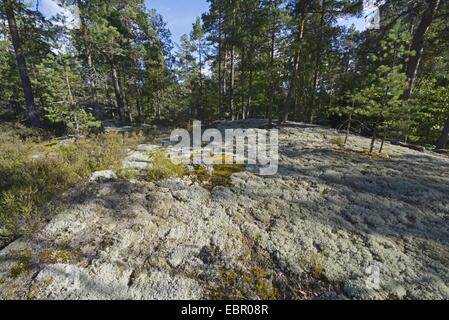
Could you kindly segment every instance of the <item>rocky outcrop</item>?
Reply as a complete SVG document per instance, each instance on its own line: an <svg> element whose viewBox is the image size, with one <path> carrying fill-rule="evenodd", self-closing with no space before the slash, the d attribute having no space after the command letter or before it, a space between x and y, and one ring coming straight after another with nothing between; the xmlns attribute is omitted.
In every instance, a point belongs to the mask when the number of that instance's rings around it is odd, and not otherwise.
<svg viewBox="0 0 449 320"><path fill-rule="evenodd" d="M90 180L92 182L105 182L113 180L116 180L117 178L116 174L111 170L106 170L102 171L99 171L95 172L91 175Z"/></svg>
<svg viewBox="0 0 449 320"><path fill-rule="evenodd" d="M0 297L6 299L186 299L220 298L377 299L449 299L449 199L449 160L444 156L388 145L384 156L367 154L370 140L352 135L347 146L340 146L338 132L329 129L293 123L281 130L279 138L280 162L279 172L276 176L259 177L250 170L232 175L232 186L217 186L209 191L191 177L149 183L138 179L134 181L96 179L65 194L61 201L66 206L35 235L18 240L0 252ZM128 158L128 164L151 163L151 159L143 158L155 145L142 146Z"/></svg>

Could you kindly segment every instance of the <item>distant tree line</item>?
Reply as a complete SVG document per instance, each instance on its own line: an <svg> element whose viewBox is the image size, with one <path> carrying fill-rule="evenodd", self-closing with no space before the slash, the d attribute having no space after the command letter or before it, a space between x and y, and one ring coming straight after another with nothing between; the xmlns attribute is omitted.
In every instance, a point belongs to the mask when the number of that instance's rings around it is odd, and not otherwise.
<svg viewBox="0 0 449 320"><path fill-rule="evenodd" d="M346 27L339 23L342 19L363 17L363 0L208 0L210 10L193 22L192 30L181 38L176 49L163 19L156 11L147 9L143 0L59 0L60 5L75 12L79 19L73 23L61 15L49 21L35 8L31 8L16 0L2 0L0 7L0 109L2 117L20 119L33 126L59 127L66 131L79 132L94 128L103 119L115 119L124 123L168 122L172 124L193 119L212 121L218 119L243 119L251 117L266 117L271 125L281 125L289 120L313 123L326 121L346 130L370 134L373 138L372 151L376 140L396 139L445 148L449 134L449 2L442 0L379 0L380 27L359 31L354 27Z"/></svg>

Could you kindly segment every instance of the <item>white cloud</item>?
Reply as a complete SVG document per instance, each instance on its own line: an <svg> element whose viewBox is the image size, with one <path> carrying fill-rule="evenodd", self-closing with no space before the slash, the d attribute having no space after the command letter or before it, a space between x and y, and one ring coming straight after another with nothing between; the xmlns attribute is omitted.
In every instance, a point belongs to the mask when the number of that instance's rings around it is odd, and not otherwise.
<svg viewBox="0 0 449 320"><path fill-rule="evenodd" d="M34 4L36 5L37 1L39 1L39 5L38 7L40 12L48 19L55 17L59 15L65 17L65 25L69 27L74 27L79 24L79 15L77 6L73 6L66 8L64 8L59 5L56 0L38 0L34 0Z"/></svg>
<svg viewBox="0 0 449 320"><path fill-rule="evenodd" d="M39 2L39 9L45 16L50 17L56 16L57 14L62 13L63 10L55 1L51 0L40 0Z"/></svg>
<svg viewBox="0 0 449 320"><path fill-rule="evenodd" d="M380 28L380 20L381 20L379 7L379 2L376 6L376 0L366 0L364 4L364 13L366 24L366 28L369 29L376 29ZM381 2L380 5L381 4L385 1L381 1Z"/></svg>

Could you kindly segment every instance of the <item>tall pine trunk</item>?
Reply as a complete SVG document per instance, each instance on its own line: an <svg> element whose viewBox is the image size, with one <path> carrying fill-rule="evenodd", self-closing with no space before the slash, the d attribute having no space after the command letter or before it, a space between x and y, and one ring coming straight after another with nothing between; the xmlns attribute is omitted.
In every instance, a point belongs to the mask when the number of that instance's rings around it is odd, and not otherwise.
<svg viewBox="0 0 449 320"><path fill-rule="evenodd" d="M250 118L252 110L251 109L252 98L253 86L253 54L249 54L248 61L249 76L248 83L248 89L247 98L246 114L246 118ZM254 34L251 34L249 47L250 53L254 52Z"/></svg>
<svg viewBox="0 0 449 320"><path fill-rule="evenodd" d="M441 135L436 145L436 149L439 150L445 149L449 141L449 117L446 122Z"/></svg>
<svg viewBox="0 0 449 320"><path fill-rule="evenodd" d="M88 71L89 72L88 77L89 84L91 93L91 97L92 101L96 104L98 103L96 83L95 74L95 68L94 64L93 51L91 45L89 41L89 37L87 25L85 17L80 13L80 23L81 29L84 48L86 51ZM78 6L81 9L81 0L77 0Z"/></svg>
<svg viewBox="0 0 449 320"><path fill-rule="evenodd" d="M422 16L419 24L414 34L411 46L411 50L416 53L410 57L407 65L406 72L408 79L408 87L404 95L404 99L406 100L410 99L413 92L415 81L419 68L424 48L425 36L429 28L433 21L434 16L440 4L440 0L427 0L427 7Z"/></svg>
<svg viewBox="0 0 449 320"><path fill-rule="evenodd" d="M229 97L230 99L229 104L229 108L231 119L233 122L235 119L235 47L233 44L231 48L230 67L230 74L231 72L230 79Z"/></svg>
<svg viewBox="0 0 449 320"><path fill-rule="evenodd" d="M241 101L241 116L242 120L245 120L246 118L245 97L245 79L246 65L245 67L246 61L245 49L243 46L242 51L241 65L240 76L240 81Z"/></svg>
<svg viewBox="0 0 449 320"><path fill-rule="evenodd" d="M138 124L142 123L143 118L142 109L142 101L141 92L136 83L136 101L137 119L136 118Z"/></svg>
<svg viewBox="0 0 449 320"><path fill-rule="evenodd" d="M304 37L304 33L306 17L306 4L307 4L305 0L301 0L299 4L297 32L295 44L296 47L294 51L293 62L292 68L290 72L290 78L287 97L280 114L279 122L284 123L288 120L289 114L294 104L296 92L296 85L298 76L299 68L299 63L301 51L301 45Z"/></svg>
<svg viewBox="0 0 449 320"><path fill-rule="evenodd" d="M123 121L126 119L126 111L123 92L121 86L118 74L117 67L115 63L111 63L111 71L112 79L115 95L117 107L117 110L119 117L120 120Z"/></svg>
<svg viewBox="0 0 449 320"><path fill-rule="evenodd" d="M205 106L204 95L204 88L203 69L203 65L202 46L200 42L198 45L199 66L199 74L200 94L200 104L198 112L198 116L202 121L203 119Z"/></svg>
<svg viewBox="0 0 449 320"><path fill-rule="evenodd" d="M22 87L24 94L27 112L27 118L30 126L35 127L39 127L41 123L36 107L32 88L30 78L29 78L27 66L17 26L14 10L15 4L15 0L4 0L4 6L5 12L8 22L10 33L19 70Z"/></svg>
<svg viewBox="0 0 449 320"><path fill-rule="evenodd" d="M224 51L223 67L222 74L222 103L221 107L222 113L224 116L226 112L227 99L227 95L228 87L227 89L227 84L228 64L227 66L228 58L228 53L226 49Z"/></svg>
<svg viewBox="0 0 449 320"><path fill-rule="evenodd" d="M223 78L224 78L222 70L223 70L222 66L223 62L223 33L222 28L223 30L222 23L223 23L222 19L223 13L220 7L219 17L218 44L218 56L217 54L218 60L218 109L220 116L222 116L224 112L223 103Z"/></svg>
<svg viewBox="0 0 449 320"><path fill-rule="evenodd" d="M326 0L322 0L322 4L320 22L318 33L319 33L317 41L317 46L315 54L314 76L313 77L312 97L311 102L309 118L309 122L313 124L313 117L315 106L317 102L317 92L318 84L320 69L321 53L322 55L323 30L325 23L326 4Z"/></svg>
<svg viewBox="0 0 449 320"><path fill-rule="evenodd" d="M268 125L270 128L273 124L273 109L274 103L275 85L274 80L275 82L274 69L275 41L276 31L274 22L273 24L271 34L270 56L270 79L271 77L270 84L270 96L268 108Z"/></svg>
<svg viewBox="0 0 449 320"><path fill-rule="evenodd" d="M248 90L247 101L246 114L246 118L250 118L252 115L251 103L252 101L253 82L253 71L251 67L250 68L249 77Z"/></svg>

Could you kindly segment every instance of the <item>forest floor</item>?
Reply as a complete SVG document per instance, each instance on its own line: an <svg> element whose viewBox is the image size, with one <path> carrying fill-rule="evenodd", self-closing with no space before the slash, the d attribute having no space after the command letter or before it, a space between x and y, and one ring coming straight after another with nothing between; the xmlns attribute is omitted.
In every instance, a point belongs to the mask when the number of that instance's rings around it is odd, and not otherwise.
<svg viewBox="0 0 449 320"><path fill-rule="evenodd" d="M387 144L384 155L368 154L370 139L352 135L346 146L342 146L343 135L328 128L291 123L279 131L280 164L277 176L260 177L249 169L232 175L229 184L207 188L191 176L148 183L139 176L128 180L114 178L87 182L68 192L59 199L63 209L37 233L17 240L0 252L0 299L210 299L216 298L277 299L449 299L449 158L428 152L421 152ZM144 171L151 162L148 152L159 148L166 135L152 142L141 145L126 158L123 165ZM231 126L261 126L259 121L235 122Z"/></svg>

